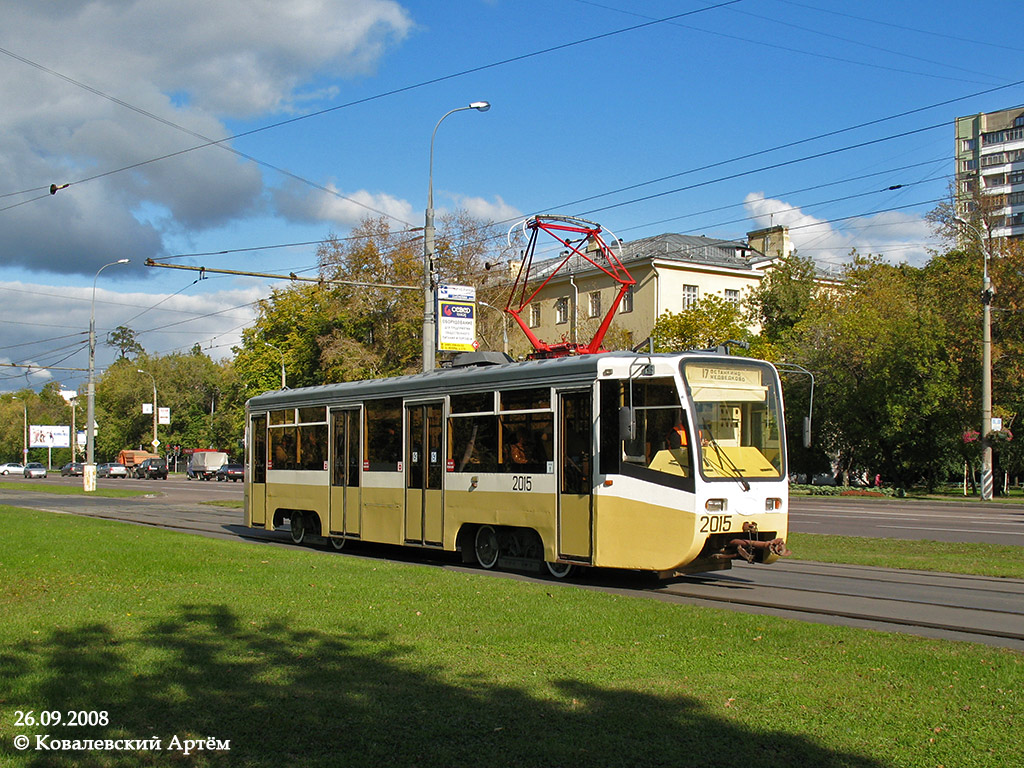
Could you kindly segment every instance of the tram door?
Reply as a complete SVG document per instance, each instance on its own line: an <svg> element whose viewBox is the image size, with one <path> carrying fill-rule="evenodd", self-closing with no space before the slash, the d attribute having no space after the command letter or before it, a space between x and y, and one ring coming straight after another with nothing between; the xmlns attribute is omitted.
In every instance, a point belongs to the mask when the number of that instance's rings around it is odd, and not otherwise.
<svg viewBox="0 0 1024 768"><path fill-rule="evenodd" d="M256 525L266 526L266 484L267 462L267 415L258 415L252 417L250 422L249 445L249 466L247 470L245 479L247 508L251 526Z"/></svg>
<svg viewBox="0 0 1024 768"><path fill-rule="evenodd" d="M358 535L360 530L360 473L361 459L360 455L362 418L358 407L331 411L331 437L332 447L330 516L329 527L330 533L336 535Z"/></svg>
<svg viewBox="0 0 1024 768"><path fill-rule="evenodd" d="M406 488L405 539L410 543L441 545L442 541L443 505L443 402L406 405Z"/></svg>
<svg viewBox="0 0 1024 768"><path fill-rule="evenodd" d="M558 397L561 441L559 450L558 473L558 548L560 556L590 560L592 553L592 394L590 390L559 392Z"/></svg>

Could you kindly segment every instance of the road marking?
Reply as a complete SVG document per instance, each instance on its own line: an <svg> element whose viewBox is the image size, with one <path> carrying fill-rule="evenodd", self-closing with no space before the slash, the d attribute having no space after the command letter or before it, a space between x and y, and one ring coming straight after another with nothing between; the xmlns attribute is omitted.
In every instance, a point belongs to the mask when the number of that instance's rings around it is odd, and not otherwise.
<svg viewBox="0 0 1024 768"><path fill-rule="evenodd" d="M1024 536L1024 532L1011 532L995 530L989 530L977 528L938 528L930 526L905 526L883 525L877 527L881 528L913 530L936 531L966 533L988 533L997 534L1005 536Z"/></svg>

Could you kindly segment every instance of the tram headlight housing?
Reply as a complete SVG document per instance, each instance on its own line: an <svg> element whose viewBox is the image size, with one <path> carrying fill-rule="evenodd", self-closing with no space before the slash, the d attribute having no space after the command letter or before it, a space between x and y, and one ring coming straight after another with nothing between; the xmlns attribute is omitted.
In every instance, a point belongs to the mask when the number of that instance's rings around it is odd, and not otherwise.
<svg viewBox="0 0 1024 768"><path fill-rule="evenodd" d="M766 498L765 511L770 512L776 511L782 509L782 500L779 498Z"/></svg>
<svg viewBox="0 0 1024 768"><path fill-rule="evenodd" d="M708 499L705 504L706 511L711 512L723 512L727 510L728 506L727 500L719 498L720 499Z"/></svg>

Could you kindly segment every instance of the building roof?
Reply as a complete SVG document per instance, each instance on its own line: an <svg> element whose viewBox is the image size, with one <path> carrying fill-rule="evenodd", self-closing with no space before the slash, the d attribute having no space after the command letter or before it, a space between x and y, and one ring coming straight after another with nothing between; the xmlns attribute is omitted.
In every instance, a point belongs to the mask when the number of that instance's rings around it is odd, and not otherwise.
<svg viewBox="0 0 1024 768"><path fill-rule="evenodd" d="M723 240L700 236L667 233L622 243L612 248L618 255L624 266L628 269L631 262L656 259L664 261L674 261L682 263L748 271L758 270L775 260L750 247L746 242ZM534 264L530 279L543 279L552 273L564 256ZM578 255L572 255L566 266L569 272L580 273L594 267Z"/></svg>
<svg viewBox="0 0 1024 768"><path fill-rule="evenodd" d="M752 248L745 242L724 240L700 236L666 233L659 235L623 243L619 251L623 263L650 258L711 265L730 268L753 270L772 260Z"/></svg>

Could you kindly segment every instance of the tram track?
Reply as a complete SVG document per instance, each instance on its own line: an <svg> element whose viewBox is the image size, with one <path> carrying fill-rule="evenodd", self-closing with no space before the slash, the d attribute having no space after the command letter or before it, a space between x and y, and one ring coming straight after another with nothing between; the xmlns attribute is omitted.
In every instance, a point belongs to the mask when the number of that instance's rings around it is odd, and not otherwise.
<svg viewBox="0 0 1024 768"><path fill-rule="evenodd" d="M751 572L734 571L688 577L651 590L661 597L693 603L733 607L758 612L776 612L790 617L861 626L1024 649L1024 581L917 571L838 565L805 561L789 561Z"/></svg>

